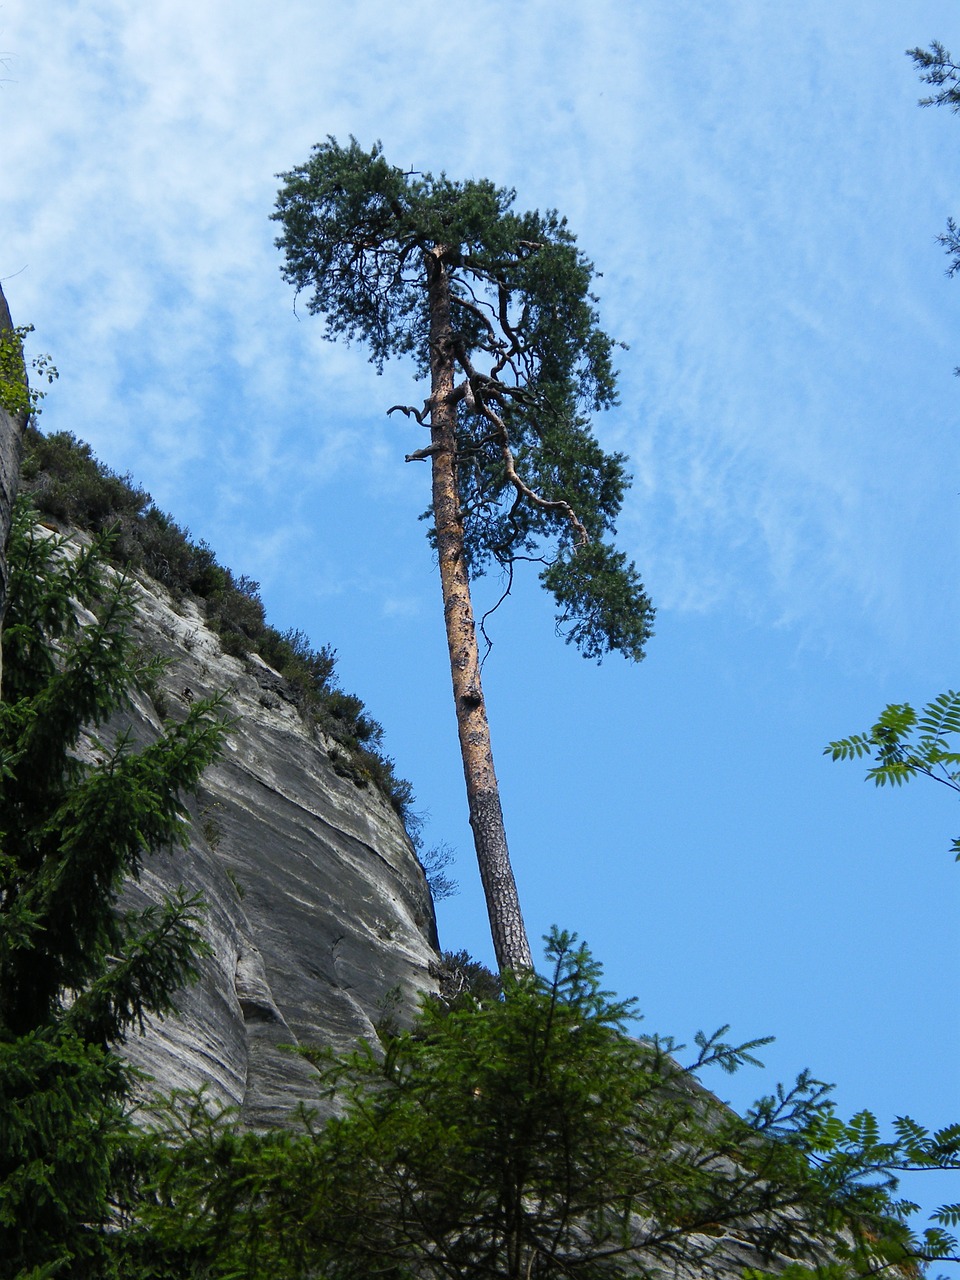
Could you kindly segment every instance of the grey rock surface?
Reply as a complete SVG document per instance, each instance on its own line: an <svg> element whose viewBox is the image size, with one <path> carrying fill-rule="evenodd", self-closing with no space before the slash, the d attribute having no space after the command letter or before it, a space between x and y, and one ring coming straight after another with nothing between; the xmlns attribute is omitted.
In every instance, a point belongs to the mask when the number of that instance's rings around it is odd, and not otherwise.
<svg viewBox="0 0 960 1280"><path fill-rule="evenodd" d="M239 659L226 655L193 600L175 602L157 583L137 582L137 629L142 645L171 659L158 689L138 698L119 726L139 742L155 737L165 717L182 718L191 700L227 690L225 709L234 722L222 759L206 772L200 793L190 804L193 821L190 845L147 858L139 884L130 888L130 901L157 900L179 887L202 894L208 908L204 929L213 954L202 962L201 981L178 996L178 1015L151 1021L143 1035L129 1037L125 1052L153 1081L146 1091L207 1087L213 1100L238 1107L245 1122L257 1127L294 1121L299 1104L318 1105L314 1068L287 1046L331 1046L339 1052L376 1037L375 1023L386 1016L402 1024L411 1020L421 994L437 987L430 973L438 945L433 907L422 869L396 812L373 785L362 787L334 770L335 745L305 721L286 693L283 679L256 656Z"/></svg>

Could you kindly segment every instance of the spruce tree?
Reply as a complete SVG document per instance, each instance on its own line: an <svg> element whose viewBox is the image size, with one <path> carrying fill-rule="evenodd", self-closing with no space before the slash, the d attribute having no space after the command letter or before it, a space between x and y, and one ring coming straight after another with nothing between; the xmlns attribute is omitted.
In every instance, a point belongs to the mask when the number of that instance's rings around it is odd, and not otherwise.
<svg viewBox="0 0 960 1280"><path fill-rule="evenodd" d="M483 180L459 182L389 166L378 144L366 153L353 138L346 148L331 138L315 147L307 163L284 174L274 218L282 224L283 277L308 296L308 309L326 317L326 337L364 340L379 371L389 357L410 354L430 389L422 405L393 406L430 432L429 443L407 455L407 461L430 460L432 471L431 535L438 557L451 673L470 816L498 964L502 970L530 968L531 957L506 841L483 692L470 580L494 565L505 571L508 592L519 560L540 562L540 581L557 600L557 627L591 659L615 649L637 661L650 634L653 612L636 570L610 542L628 481L623 455L604 453L591 430L590 415L615 403L614 343L600 328L592 285L594 269L557 213L515 212L515 193Z"/></svg>
<svg viewBox="0 0 960 1280"><path fill-rule="evenodd" d="M122 734L110 744L96 733L126 702L130 685L148 674L131 633L132 585L106 574L102 539L80 549L34 525L23 505L15 513L9 548L10 589L4 634L5 666L0 725L0 1276L86 1277L100 1274L113 1243L114 1201L123 1184L124 1104L132 1080L113 1048L148 1015L169 1011L178 988L191 977L198 952L201 903L180 892L159 906L125 912L118 903L121 887L152 851L183 839L187 828L183 799L218 752L225 728L215 702L194 703L182 724L169 723L155 742L135 752Z"/></svg>

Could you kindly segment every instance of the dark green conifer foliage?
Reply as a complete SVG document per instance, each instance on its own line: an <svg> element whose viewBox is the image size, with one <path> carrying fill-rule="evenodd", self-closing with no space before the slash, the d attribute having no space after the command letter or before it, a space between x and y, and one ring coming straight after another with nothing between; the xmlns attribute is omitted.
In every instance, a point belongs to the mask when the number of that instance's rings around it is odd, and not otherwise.
<svg viewBox="0 0 960 1280"><path fill-rule="evenodd" d="M0 720L0 1277L49 1266L62 1277L97 1275L109 1247L111 1198L120 1183L120 1154L126 1126L122 1107L131 1081L111 1047L142 1023L143 1015L169 1011L178 988L194 974L201 903L180 893L159 907L123 912L117 904L121 886L150 852L185 838L183 799L218 752L226 728L214 701L194 704L182 724L170 724L154 743L134 752L123 736L110 747L94 734L125 703L128 687L149 672L130 637L131 585L104 574L102 539L76 554L63 541L35 528L23 505L15 515L9 550L11 581L4 636L5 674Z"/></svg>
<svg viewBox="0 0 960 1280"><path fill-rule="evenodd" d="M933 87L936 92L919 100L921 106L947 106L954 113L960 112L960 68L941 42L933 41L928 49L917 47L907 51L920 74L921 81ZM953 217L947 219L946 230L936 238L950 258L948 275L953 276L960 272L960 227ZM960 366L954 372L960 374Z"/></svg>
<svg viewBox="0 0 960 1280"><path fill-rule="evenodd" d="M430 374L430 316L424 257L443 245L449 282L457 388L457 455L465 547L474 575L494 563L510 569L519 558L543 561L541 580L556 599L558 628L591 659L614 649L637 661L651 632L653 611L634 566L609 543L629 480L623 454L605 454L592 433L589 414L616 404L615 343L600 329L592 287L595 270L556 211L516 213L515 193L484 180L460 182L401 170L385 161L379 143L366 153L353 138L346 148L331 138L315 147L309 162L285 174L274 217L284 229L276 244L285 252L284 278L308 296L308 311L325 316L327 338L364 341L378 370L389 357L411 354L421 377ZM399 406L424 424L429 403L422 410Z"/></svg>

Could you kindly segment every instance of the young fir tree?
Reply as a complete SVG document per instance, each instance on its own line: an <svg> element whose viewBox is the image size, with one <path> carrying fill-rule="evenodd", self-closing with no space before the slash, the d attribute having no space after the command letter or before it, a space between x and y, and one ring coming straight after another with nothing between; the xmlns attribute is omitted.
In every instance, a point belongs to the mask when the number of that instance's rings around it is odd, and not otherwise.
<svg viewBox="0 0 960 1280"><path fill-rule="evenodd" d="M517 560L541 561L540 580L558 602L558 627L590 658L614 649L637 661L650 634L653 612L635 568L609 542L628 482L622 455L604 453L591 431L589 414L615 403L614 343L599 327L591 286L594 269L557 213L516 213L513 193L484 180L462 182L399 170L384 159L379 144L366 153L353 139L345 148L332 139L315 147L308 162L284 175L274 217L284 229L276 244L285 252L284 278L307 293L309 311L326 316L328 339L361 337L379 370L388 357L410 353L430 389L422 407L393 406L430 431L429 444L408 454L407 460L429 460L432 468L432 536L438 555L449 656L470 816L498 964L504 970L530 968L531 957L509 858L482 687L469 578L496 564L511 578Z"/></svg>
<svg viewBox="0 0 960 1280"><path fill-rule="evenodd" d="M150 852L184 838L186 823L182 800L218 753L225 729L214 702L195 703L183 723L169 724L156 741L135 753L122 735L112 747L90 736L127 702L127 689L147 672L129 630L132 611L131 586L104 573L102 541L80 550L32 525L27 508L16 511L9 546L10 590L3 639L5 655L0 731L0 1276L98 1276L115 1241L112 1200L123 1179L124 1104L131 1078L112 1048L149 1013L167 1012L179 987L191 976L200 943L196 928L201 904L181 893L158 907L124 912L118 905L119 890Z"/></svg>

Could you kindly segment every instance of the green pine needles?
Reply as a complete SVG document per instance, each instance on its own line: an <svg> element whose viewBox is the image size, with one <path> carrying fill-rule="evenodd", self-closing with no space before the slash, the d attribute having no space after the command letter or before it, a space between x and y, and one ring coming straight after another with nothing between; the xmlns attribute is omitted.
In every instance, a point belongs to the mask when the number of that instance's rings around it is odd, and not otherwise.
<svg viewBox="0 0 960 1280"><path fill-rule="evenodd" d="M558 628L590 659L616 649L635 661L643 656L654 614L635 567L609 543L629 480L623 454L605 454L591 431L590 414L616 404L615 343L599 326L593 289L594 268L557 212L516 212L515 193L484 180L460 181L402 170L388 164L378 143L367 153L353 138L345 148L332 138L314 148L309 162L283 175L274 218L284 230L276 242L285 254L284 278L307 296L308 310L325 317L327 338L364 341L378 370L393 356L412 355L419 376L435 378L423 407L394 406L424 426L436 408L437 359L455 368L456 452L464 552L474 575L495 564L510 572L520 559L542 562L541 581L556 599ZM433 262L442 262L449 291L449 327L438 343L436 298L427 284ZM430 447L407 458L427 458Z"/></svg>

